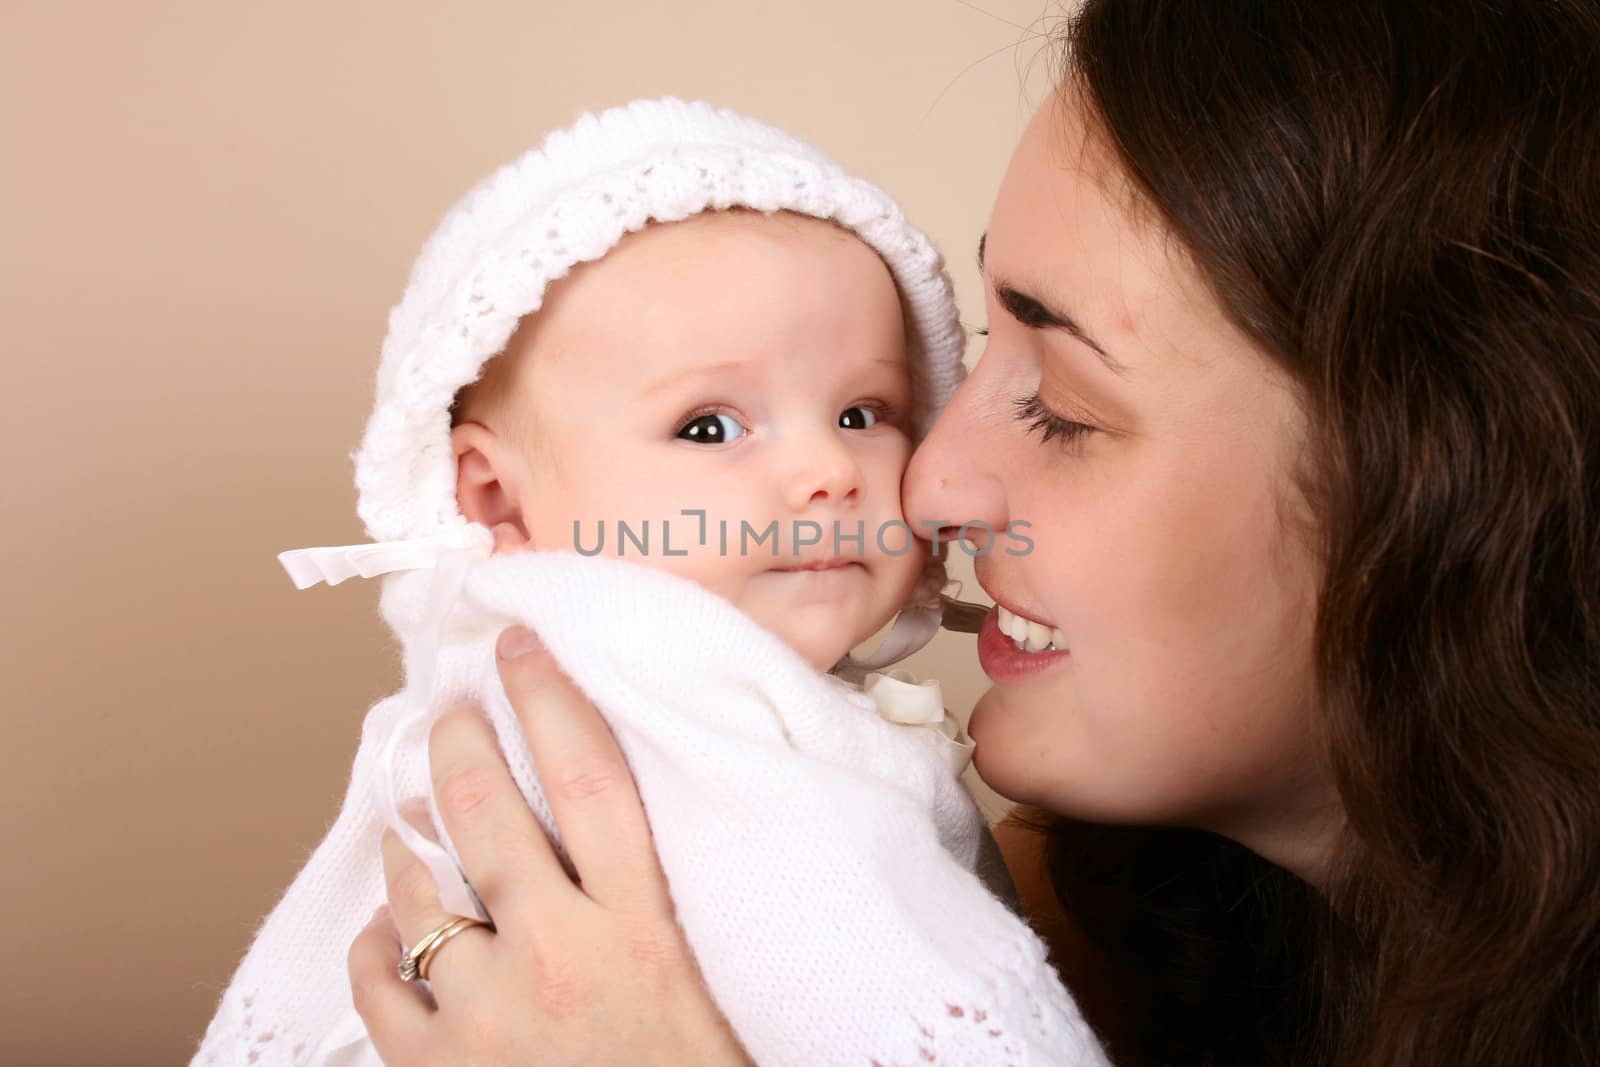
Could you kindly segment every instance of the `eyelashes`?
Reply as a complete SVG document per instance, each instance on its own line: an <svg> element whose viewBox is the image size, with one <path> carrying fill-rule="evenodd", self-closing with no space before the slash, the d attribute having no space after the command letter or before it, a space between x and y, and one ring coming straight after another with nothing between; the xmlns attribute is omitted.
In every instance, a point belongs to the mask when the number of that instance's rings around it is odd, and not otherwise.
<svg viewBox="0 0 1600 1067"><path fill-rule="evenodd" d="M1047 407L1036 391L1014 400L1014 417L1025 425L1026 432L1039 435L1042 444L1058 438L1064 448L1096 429L1087 424L1064 418ZM971 328L975 336L988 337L989 329L985 326Z"/></svg>
<svg viewBox="0 0 1600 1067"><path fill-rule="evenodd" d="M1025 424L1027 432L1040 435L1041 443L1047 443L1053 439L1059 438L1064 446L1076 441L1095 428L1086 424L1062 418L1044 405L1037 392L1014 400L1015 417Z"/></svg>

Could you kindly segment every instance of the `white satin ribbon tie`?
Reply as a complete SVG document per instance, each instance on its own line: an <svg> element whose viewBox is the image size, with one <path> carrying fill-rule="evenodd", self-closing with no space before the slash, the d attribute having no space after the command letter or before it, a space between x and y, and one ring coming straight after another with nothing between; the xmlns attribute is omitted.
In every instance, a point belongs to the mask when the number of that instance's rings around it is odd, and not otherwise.
<svg viewBox="0 0 1600 1067"><path fill-rule="evenodd" d="M872 700L880 716L890 722L920 729L929 734L954 773L959 776L969 764L975 744L966 734L959 721L945 708L938 680L917 681L908 671L896 670L885 673L869 673L862 682L862 692Z"/></svg>

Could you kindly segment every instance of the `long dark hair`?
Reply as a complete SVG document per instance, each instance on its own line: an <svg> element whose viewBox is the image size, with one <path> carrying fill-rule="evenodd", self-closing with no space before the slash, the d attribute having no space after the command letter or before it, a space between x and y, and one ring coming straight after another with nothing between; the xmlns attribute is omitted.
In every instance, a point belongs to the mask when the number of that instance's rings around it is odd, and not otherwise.
<svg viewBox="0 0 1600 1067"><path fill-rule="evenodd" d="M1064 33L1061 90L1083 100L1138 193L1192 258L1231 318L1298 381L1311 425L1302 483L1318 515L1325 570L1315 636L1330 757L1349 823L1321 896L1228 841L1192 830L1094 828L1053 819L1047 856L1057 893L1090 936L1142 977L1129 1000L1140 1019L1115 1044L1124 1064L1293 1063L1475 1067L1600 1064L1600 10L1591 0L1088 0Z"/></svg>

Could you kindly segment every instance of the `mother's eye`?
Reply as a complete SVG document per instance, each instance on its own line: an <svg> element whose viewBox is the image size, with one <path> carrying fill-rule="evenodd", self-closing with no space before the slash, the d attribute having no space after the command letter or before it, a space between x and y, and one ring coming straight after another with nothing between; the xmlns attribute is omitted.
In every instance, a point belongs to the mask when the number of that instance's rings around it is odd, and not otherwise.
<svg viewBox="0 0 1600 1067"><path fill-rule="evenodd" d="M1064 446L1076 442L1088 433L1094 432L1096 427L1060 416L1045 406L1038 392L1014 400L1015 417L1025 424L1028 432L1038 434L1045 443L1058 438Z"/></svg>
<svg viewBox="0 0 1600 1067"><path fill-rule="evenodd" d="M738 439L747 432L746 428L730 415L719 413L713 413L694 416L678 431L676 438L697 443L719 444Z"/></svg>

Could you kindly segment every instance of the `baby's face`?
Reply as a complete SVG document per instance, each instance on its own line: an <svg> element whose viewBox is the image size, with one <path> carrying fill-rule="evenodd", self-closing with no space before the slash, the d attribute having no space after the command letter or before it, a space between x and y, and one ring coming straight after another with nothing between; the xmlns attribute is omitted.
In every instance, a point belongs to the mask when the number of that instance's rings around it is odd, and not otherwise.
<svg viewBox="0 0 1600 1067"><path fill-rule="evenodd" d="M910 538L901 510L901 481L910 453L910 387L899 298L887 269L868 245L830 224L798 216L735 212L648 227L551 288L541 311L527 319L507 347L509 426L490 456L503 500L485 478L474 489L469 453L462 456L461 502L469 516L497 527L498 546L577 550L639 561L694 580L730 601L823 669L884 624L906 601L926 560L925 545Z"/></svg>

